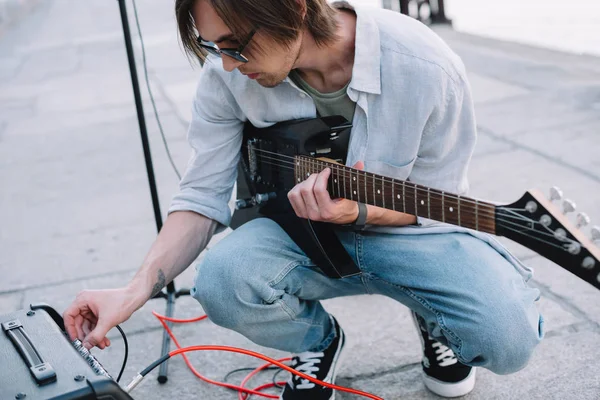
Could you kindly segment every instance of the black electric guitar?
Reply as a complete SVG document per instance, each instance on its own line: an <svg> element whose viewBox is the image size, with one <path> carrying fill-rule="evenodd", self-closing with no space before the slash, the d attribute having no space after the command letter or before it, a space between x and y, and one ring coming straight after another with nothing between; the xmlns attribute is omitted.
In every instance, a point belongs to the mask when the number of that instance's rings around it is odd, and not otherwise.
<svg viewBox="0 0 600 400"><path fill-rule="evenodd" d="M245 130L238 180L238 199L232 223L234 228L264 212L293 212L289 207L286 194L290 189L313 173L318 173L328 166L332 171L328 184L328 190L332 198L344 198L380 207L500 236L504 236L536 252L600 289L600 250L593 242L600 239L600 228L592 227L592 240L585 237L580 228L590 222L585 214L579 213L577 225L572 224L541 192L534 190L528 191L516 202L506 205L499 205L434 189L413 183L351 168L343 165L345 159L351 126L342 116L286 121L261 130L248 125ZM567 212L575 208L567 199L564 204ZM554 189L553 198L560 198L559 190Z"/></svg>

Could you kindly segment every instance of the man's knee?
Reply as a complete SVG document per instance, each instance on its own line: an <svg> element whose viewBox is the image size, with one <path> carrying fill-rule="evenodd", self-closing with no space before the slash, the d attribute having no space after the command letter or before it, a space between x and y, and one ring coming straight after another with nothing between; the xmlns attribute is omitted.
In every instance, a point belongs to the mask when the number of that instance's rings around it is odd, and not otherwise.
<svg viewBox="0 0 600 400"><path fill-rule="evenodd" d="M466 360L469 364L482 366L497 374L510 374L518 371L526 366L543 335L543 318L535 311L525 312L521 311L510 314L504 313L507 318L485 318L478 324L471 337L470 344L463 343L463 347L471 356L464 354L462 355L472 360Z"/></svg>
<svg viewBox="0 0 600 400"><path fill-rule="evenodd" d="M256 273L256 266L248 264L248 259L243 256L238 249L234 249L222 242L209 250L198 267L196 275L193 296L199 301L207 315L215 324L232 329L244 323L247 314L244 310L256 304L262 304L264 297L269 295L269 285L261 280L260 275Z"/></svg>

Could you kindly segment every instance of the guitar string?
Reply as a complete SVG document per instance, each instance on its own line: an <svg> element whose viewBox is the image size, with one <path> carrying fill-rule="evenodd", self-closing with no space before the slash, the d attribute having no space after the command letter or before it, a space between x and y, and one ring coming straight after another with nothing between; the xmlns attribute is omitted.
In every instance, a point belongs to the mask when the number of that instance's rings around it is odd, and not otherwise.
<svg viewBox="0 0 600 400"><path fill-rule="evenodd" d="M551 234L555 233L547 226L538 221L535 221L531 220L531 221L541 225L545 230ZM508 208L503 209L509 212L515 219L517 215L518 216L522 218L524 218L524 217L509 208Z"/></svg>
<svg viewBox="0 0 600 400"><path fill-rule="evenodd" d="M537 241L554 247L565 252L568 252L568 249L565 248L556 244L537 238L519 230L504 226L503 228L531 238Z"/></svg>
<svg viewBox="0 0 600 400"><path fill-rule="evenodd" d="M475 212L469 211L470 214L479 214L483 213L486 217L485 212L489 212L488 217L492 217L495 213L495 209L490 209L488 205L484 202L477 202L469 201L468 198L460 198L462 202L474 204L480 209ZM505 217L514 218L518 220L541 224L540 222L531 219L512 212L516 215L508 215ZM441 194L433 192L428 192L429 197L438 196L433 198L436 200L444 199L453 197L445 194ZM502 210L506 210L510 212L515 210L520 211L526 211L526 209L520 208L513 208L502 206L497 207ZM383 188L393 188L393 186L387 186L384 184ZM546 230L550 232L553 231L543 225ZM265 156L261 156L264 158L274 159ZM279 164L269 163L276 166ZM461 213L461 216L464 212L464 209ZM397 183L402 184L401 181ZM496 206L491 205L492 208ZM391 183L394 184L393 180ZM426 189L421 189L426 191ZM386 183L390 183L389 181Z"/></svg>
<svg viewBox="0 0 600 400"><path fill-rule="evenodd" d="M467 217L467 219L472 225L472 221L469 220L469 216L472 216L477 214L468 210L462 210L461 213L462 216ZM489 228L485 231L489 230L493 230L490 226L486 226L485 221L481 221L481 224L483 228ZM262 161L266 164L271 164L273 163L271 163L264 161ZM286 172L291 173L291 171L283 171ZM274 165L278 165L279 164L272 164ZM432 215L428 216L431 217L431 216Z"/></svg>
<svg viewBox="0 0 600 400"><path fill-rule="evenodd" d="M512 218L519 221L541 225L545 229L552 234L553 231L548 228L539 222L534 220L515 213L511 210L516 210L527 211L524 209L520 209L504 207L498 206L502 210L506 210L516 215L503 215L499 214L497 215L498 221L506 221L508 222L507 218ZM466 211L467 215L471 215L476 214L481 215L481 211L492 211L490 210L478 210L478 212L474 212L470 210L464 210L461 211L461 215L464 215ZM278 166L279 164L270 163L265 161L264 163L267 164ZM494 215L490 214L486 215L489 217L496 216L494 211ZM292 171L285 171L291 174ZM430 193L433 195L438 195L434 193ZM333 181L331 186L334 186Z"/></svg>
<svg viewBox="0 0 600 400"><path fill-rule="evenodd" d="M495 210L489 210L481 209L476 211L472 211L468 209L467 210L463 209L460 213L462 217L463 216L468 218L472 216L479 217L484 217L495 218ZM537 223L537 222L530 219L525 219L521 217L518 219L525 221ZM262 161L266 164L274 165L279 167L279 164L269 163L271 162ZM291 174L293 172L288 170L289 171L283 171ZM512 218L517 218L512 216L506 216ZM482 221L482 224L485 224L485 221ZM429 214L429 218L431 218L431 214ZM473 221L468 221L472 224ZM333 182L331 186L334 186ZM419 210L414 210L417 211ZM486 214L487 211L487 216Z"/></svg>
<svg viewBox="0 0 600 400"><path fill-rule="evenodd" d="M568 249L534 236L528 234L520 230L515 229L508 225L507 224L522 228L524 230L550 237L554 239L559 240L554 234L542 232L530 227L517 224L517 223L507 220L506 217L514 218L523 221L541 225L546 229L549 229L539 222L522 216L517 214L516 216L508 215L496 217L498 222L496 225L506 229L531 238L538 241L555 247L563 251L568 252ZM562 240L563 243L567 244L580 243L567 237ZM288 170L283 171L292 174L294 169L288 166ZM282 166L278 163L265 162L265 164L270 164L276 166ZM509 211L513 211L509 208L505 208ZM514 209L517 210L526 210L524 209Z"/></svg>
<svg viewBox="0 0 600 400"><path fill-rule="evenodd" d="M486 208L495 207L495 206L483 201L475 201L466 197L459 196L449 193L439 194L441 193L430 192L435 189L431 189L429 190L417 184L411 184L408 182L400 180L396 181L392 178L382 177L382 182L387 183L392 185L397 184L408 188L433 195L442 196L446 199L455 200L459 200L464 203ZM337 175L344 177L354 177L351 171L347 171L347 169L362 172L364 177L371 173L369 173L364 171L353 169L349 167L343 166L341 170L344 171L342 175ZM285 161L277 163L270 163L273 165L277 165L281 168L287 168L292 170L296 170L296 164L292 162ZM261 155L264 159L268 159L276 161L282 161L278 159ZM333 170L335 168L339 171L338 167L329 167ZM284 162L288 164L288 166L283 166ZM390 188L394 186L385 186L383 187ZM355 175L360 177L360 174Z"/></svg>
<svg viewBox="0 0 600 400"><path fill-rule="evenodd" d="M514 226L521 227L524 229L535 232L539 233L541 235L551 237L564 243L572 244L577 243L579 242L568 237L564 237L563 239L557 238L554 234L536 230L536 229L526 226L520 225L514 222L510 221L502 220L498 220L500 221ZM508 226L503 224L498 224L504 227L508 228Z"/></svg>
<svg viewBox="0 0 600 400"><path fill-rule="evenodd" d="M416 189L418 191L428 194L430 198L433 196L437 196L436 200L444 199L445 200L455 200L460 201L465 204L473 205L478 207L480 212L488 212L491 217L494 213L494 206L485 202L482 202L471 200L467 197L460 197L449 193L447 194L436 193L421 187L415 186L416 184L411 185L399 180L396 182L387 178L383 177L382 182L384 182L383 188L393 188L395 184L407 187L412 190ZM296 168L291 166L285 166L280 163L270 163L263 161L267 164L273 165L283 169L288 169L290 173L294 172ZM351 172L347 175L344 171L343 175L338 174L338 176L352 178L354 177ZM278 161L280 160L264 156L260 156L264 159Z"/></svg>
<svg viewBox="0 0 600 400"><path fill-rule="evenodd" d="M483 201L475 201L467 197L457 196L451 193L443 194L432 192L428 189L416 184L410 185L410 183L400 180L396 182L391 178L383 177L382 175L382 182L386 183L395 184L408 187L411 189L415 189L418 191L427 193L431 196L432 195L443 196L444 199L459 200L463 203L474 205L485 210L485 208L493 207L495 206ZM341 169L344 173L343 177L353 177L352 170L356 171L363 172L363 176L368 176L369 173L364 171L358 170L345 166L340 166L328 163L333 172L334 168L338 173ZM277 158L261 155L261 157L270 159L281 162L282 166L284 164L293 165L292 169L296 168L296 162L285 161ZM277 153L270 152L263 150L254 150L259 152L263 152L274 155L278 157L285 157L292 158L290 157L281 155ZM319 163L326 163L318 159L312 162L308 159L306 160L315 166L319 166ZM358 172L356 176L361 177ZM389 188L393 186L383 186ZM325 164L326 168L329 165Z"/></svg>

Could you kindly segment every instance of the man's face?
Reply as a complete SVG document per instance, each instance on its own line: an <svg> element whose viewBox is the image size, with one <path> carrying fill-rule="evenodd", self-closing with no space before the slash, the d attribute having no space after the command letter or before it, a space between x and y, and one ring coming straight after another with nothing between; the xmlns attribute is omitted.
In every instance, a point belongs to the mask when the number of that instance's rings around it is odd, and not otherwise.
<svg viewBox="0 0 600 400"><path fill-rule="evenodd" d="M249 60L245 64L226 55L221 55L224 69L230 72L237 68L250 79L254 79L264 87L274 87L286 78L292 68L299 54L301 39L299 38L288 48L277 43L262 34L260 28L254 35L242 53ZM237 48L240 44L236 39L231 37L232 32L218 15L208 1L200 0L194 5L193 14L196 28L203 40L213 42L220 48ZM256 51L260 45L262 51Z"/></svg>

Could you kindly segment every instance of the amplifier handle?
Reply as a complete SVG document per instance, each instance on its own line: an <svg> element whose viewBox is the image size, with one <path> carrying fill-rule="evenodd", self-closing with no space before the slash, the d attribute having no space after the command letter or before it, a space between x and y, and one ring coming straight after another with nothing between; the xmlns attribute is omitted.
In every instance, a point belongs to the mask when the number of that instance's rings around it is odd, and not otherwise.
<svg viewBox="0 0 600 400"><path fill-rule="evenodd" d="M18 319L15 319L2 323L2 328L13 344L27 365L31 373L38 385L44 385L56 381L56 374L52 367L49 363L44 362L41 356L37 350Z"/></svg>

